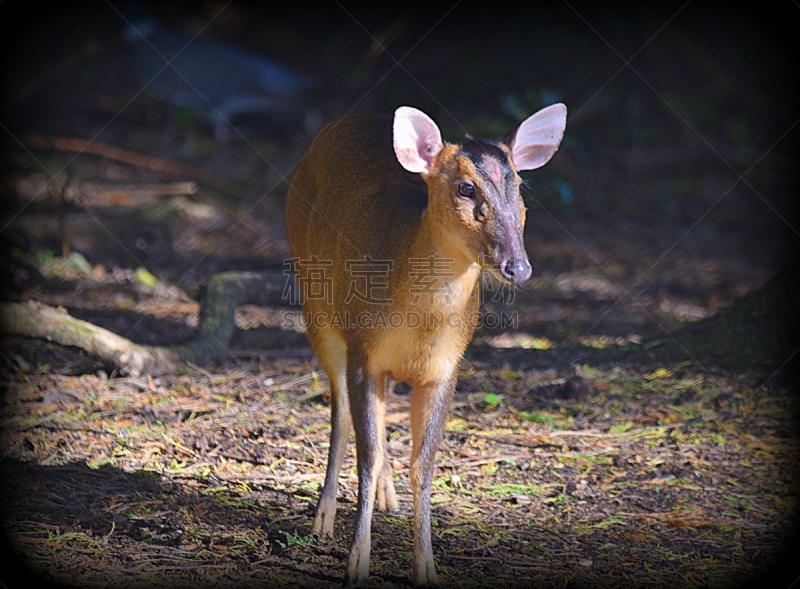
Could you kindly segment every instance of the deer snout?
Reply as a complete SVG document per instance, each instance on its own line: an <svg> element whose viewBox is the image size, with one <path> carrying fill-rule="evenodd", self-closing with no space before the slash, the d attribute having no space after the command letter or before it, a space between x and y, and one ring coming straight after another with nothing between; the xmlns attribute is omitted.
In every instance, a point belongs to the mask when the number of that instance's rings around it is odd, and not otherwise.
<svg viewBox="0 0 800 589"><path fill-rule="evenodd" d="M526 257L519 257L515 258L509 258L500 262L500 272L503 278L513 283L521 283L529 279L532 274L532 269L531 265Z"/></svg>

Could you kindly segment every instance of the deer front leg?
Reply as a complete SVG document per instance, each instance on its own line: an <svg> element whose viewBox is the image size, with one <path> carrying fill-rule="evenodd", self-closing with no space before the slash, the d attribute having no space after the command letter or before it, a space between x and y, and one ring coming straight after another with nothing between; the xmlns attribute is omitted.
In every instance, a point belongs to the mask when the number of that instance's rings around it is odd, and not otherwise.
<svg viewBox="0 0 800 589"><path fill-rule="evenodd" d="M410 403L411 427L413 445L410 469L410 476L413 493L414 519L413 581L415 586L434 586L438 584L431 544L430 511L430 503L436 452L441 442L455 386L455 377L447 382L415 387Z"/></svg>
<svg viewBox="0 0 800 589"><path fill-rule="evenodd" d="M377 487L380 485L386 444L384 419L385 409L385 378L376 378L366 373L363 364L353 366L348 361L348 386L351 413L355 431L359 488L354 535L347 565L345 584L364 584L368 577L371 546L371 521Z"/></svg>

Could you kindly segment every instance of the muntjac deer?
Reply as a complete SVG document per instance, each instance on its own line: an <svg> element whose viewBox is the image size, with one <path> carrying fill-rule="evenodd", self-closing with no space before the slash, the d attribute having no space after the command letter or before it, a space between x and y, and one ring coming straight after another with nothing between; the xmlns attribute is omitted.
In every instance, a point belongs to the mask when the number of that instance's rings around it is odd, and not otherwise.
<svg viewBox="0 0 800 589"><path fill-rule="evenodd" d="M311 345L328 376L331 389L331 437L326 477L313 522L312 532L332 537L339 475L352 424L355 430L359 488L354 536L347 563L345 583L364 584L369 574L371 516L376 498L379 511L398 507L391 468L386 456L385 407L388 379L407 382L413 389L410 401L412 447L410 470L414 512L413 584L436 585L437 579L431 545L430 504L435 454L440 444L456 383L458 365L477 325L481 270L488 270L504 283L519 284L533 274L524 246L523 231L526 210L521 197L519 172L543 166L558 149L566 124L566 106L557 103L530 116L503 141L469 139L462 144L444 143L436 123L417 108L398 107L392 119L375 115L349 118L330 124L319 132L292 179L286 206L287 231Z"/></svg>

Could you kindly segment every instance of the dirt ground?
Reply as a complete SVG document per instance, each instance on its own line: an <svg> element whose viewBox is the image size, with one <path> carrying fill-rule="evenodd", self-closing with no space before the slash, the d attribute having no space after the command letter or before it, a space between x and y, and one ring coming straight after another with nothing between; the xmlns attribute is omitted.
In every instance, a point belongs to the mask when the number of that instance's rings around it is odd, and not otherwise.
<svg viewBox="0 0 800 589"><path fill-rule="evenodd" d="M300 119L278 120L262 115L236 120L237 140L220 143L205 122L139 93L118 15L111 9L4 18L15 60L5 72L2 239L4 301L40 300L145 345L174 345L195 335L203 286L216 271L281 269L288 254L282 214L286 183L319 123L349 113L417 105L439 122L445 138L502 134L539 106L563 100L571 110L564 145L548 167L526 176L527 240L535 277L508 302L486 301L483 311L515 313L513 329L481 328L464 359L433 486L433 546L441 583L448 587L733 587L747 582L789 589L800 575L793 551L800 513L800 406L793 374L755 368L725 369L689 355L675 362L658 361L651 348L687 323L715 315L765 282L796 255L796 78L794 13L719 15L695 4L604 13L568 4L535 16L486 16L458 3L450 12L358 13L336 4L316 14L210 2L194 10L171 5L155 9L164 22L263 52L319 79L323 90ZM333 587L341 584L354 520L357 479L352 448L343 467L334 540L310 535L313 511L324 477L330 428L327 382L301 331L284 328L289 307L240 307L228 361L157 378L125 376L82 351L35 339L5 337L0 344L0 487L5 548L38 582L73 587ZM390 395L387 422L399 510L374 514L370 586L410 586L412 529L407 389L401 382ZM90 139L92 147L77 153L53 142L56 137ZM21 587L12 567L0 571L0 583ZM111 146L154 159L121 159ZM192 184L154 194L152 188L178 182Z"/></svg>
<svg viewBox="0 0 800 589"><path fill-rule="evenodd" d="M433 540L442 582L447 586L661 586L724 587L770 568L793 531L797 507L797 403L785 390L689 367L581 367L569 380L559 371L498 368L496 361L465 361L434 484ZM346 558L357 493L354 455L344 464L336 538L325 542L309 534L312 512L323 479L329 430L325 386L307 349L291 349L237 363L216 374L195 373L156 380L30 373L12 384L2 413L6 458L2 461L5 500L4 529L19 559L48 578L74 586L285 586L338 586ZM406 586L410 570L412 510L407 467L410 448L406 394L392 394L389 405L390 451L400 503L399 511L374 516L371 578L379 584Z"/></svg>

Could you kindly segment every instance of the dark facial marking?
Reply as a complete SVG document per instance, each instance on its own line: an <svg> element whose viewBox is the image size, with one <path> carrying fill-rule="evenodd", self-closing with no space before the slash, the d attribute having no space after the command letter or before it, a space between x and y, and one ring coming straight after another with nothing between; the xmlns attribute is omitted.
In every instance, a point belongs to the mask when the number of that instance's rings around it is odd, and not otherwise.
<svg viewBox="0 0 800 589"><path fill-rule="evenodd" d="M509 155L500 146L500 142L480 139L474 139L466 142L461 146L461 154L470 159L478 171L494 183L499 189L501 180L510 176L513 172L509 159Z"/></svg>

